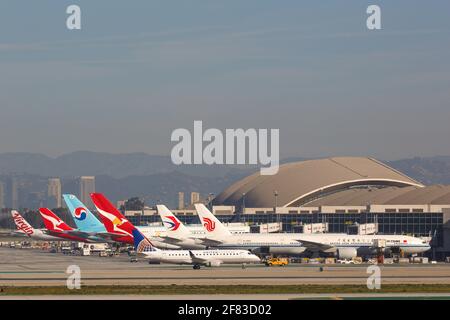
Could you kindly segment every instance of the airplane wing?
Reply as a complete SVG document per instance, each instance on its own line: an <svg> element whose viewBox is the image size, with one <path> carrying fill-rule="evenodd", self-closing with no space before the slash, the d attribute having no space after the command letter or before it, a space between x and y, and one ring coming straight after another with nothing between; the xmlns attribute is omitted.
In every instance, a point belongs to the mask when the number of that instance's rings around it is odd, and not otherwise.
<svg viewBox="0 0 450 320"><path fill-rule="evenodd" d="M320 251L325 252L335 250L335 248L336 247L332 246L318 242L309 241L301 240L296 240L301 243L301 245L305 247L309 250L314 251Z"/></svg>
<svg viewBox="0 0 450 320"><path fill-rule="evenodd" d="M112 239L104 234L108 234L106 233L93 233L85 232L78 230L72 230L54 231L46 229L43 230L43 234L44 233L48 235L57 236L66 235L73 236L79 238L86 239L90 239L93 237L97 237L97 236L105 239L105 241ZM113 234L116 236L122 236L124 235L118 234Z"/></svg>
<svg viewBox="0 0 450 320"><path fill-rule="evenodd" d="M16 230L14 231L10 231L0 232L0 236L5 236L5 237L9 236L16 237L29 237L26 233Z"/></svg>
<svg viewBox="0 0 450 320"><path fill-rule="evenodd" d="M158 236L160 237L155 237L157 238L164 242L171 244L177 244L184 241L184 240L189 239L196 239L192 237L182 237L184 238L169 236Z"/></svg>
<svg viewBox="0 0 450 320"><path fill-rule="evenodd" d="M208 238L198 238L197 240L201 242L202 245L209 246L216 246L224 243L220 240L216 240Z"/></svg>
<svg viewBox="0 0 450 320"><path fill-rule="evenodd" d="M127 236L121 233L107 232L100 232L93 234L94 235L101 238L115 240L113 239L118 238L122 237Z"/></svg>
<svg viewBox="0 0 450 320"><path fill-rule="evenodd" d="M164 242L171 243L175 243L175 244L183 241L183 239L177 237L165 236L160 236L160 237L163 241Z"/></svg>
<svg viewBox="0 0 450 320"><path fill-rule="evenodd" d="M44 234L58 237L59 236L62 234L68 234L64 231L54 231L47 229L42 229L42 231Z"/></svg>

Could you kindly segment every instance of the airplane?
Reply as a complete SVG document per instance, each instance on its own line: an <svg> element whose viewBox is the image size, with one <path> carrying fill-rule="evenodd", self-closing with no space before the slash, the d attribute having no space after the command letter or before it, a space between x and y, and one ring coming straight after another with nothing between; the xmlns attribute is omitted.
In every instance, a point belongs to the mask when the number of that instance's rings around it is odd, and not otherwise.
<svg viewBox="0 0 450 320"><path fill-rule="evenodd" d="M46 233L47 229L36 229L31 226L23 217L18 211L12 209L11 214L17 229L13 234L14 235L23 236L28 237L34 240L51 241L62 241L62 239L58 237L53 236Z"/></svg>
<svg viewBox="0 0 450 320"><path fill-rule="evenodd" d="M255 245L267 248L264 252L281 254L281 252L286 253L293 242L297 242L303 248L313 252L318 252L331 253L335 255L340 259L350 259L357 256L376 254L380 243L384 242L385 249L392 251L399 250L406 254L413 254L425 252L430 249L430 244L425 240L415 237L400 235L369 235L327 234L307 234L293 233L232 235L228 233L219 220L202 204L195 204L196 209L201 220L205 228L212 237L204 239L204 243L214 247L239 248L249 248L253 249Z"/></svg>
<svg viewBox="0 0 450 320"><path fill-rule="evenodd" d="M76 225L77 225L78 230L86 233L94 237L104 238L108 242L112 241L117 242L130 243L126 234L115 232L108 232L104 224L98 220L96 216L74 195L70 194L64 194L63 197L67 205ZM171 245L163 242L153 237L150 237L155 245L160 248L169 249L180 249L180 246Z"/></svg>
<svg viewBox="0 0 450 320"><path fill-rule="evenodd" d="M162 237L166 242L175 244L185 249L205 249L206 246L198 242L197 239L203 237L205 230L202 234L194 233L183 224L165 205L157 205L157 210L164 225L167 230L167 236Z"/></svg>
<svg viewBox="0 0 450 320"><path fill-rule="evenodd" d="M134 239L134 245L137 255L143 256L151 262L167 263L171 264L188 265L193 265L193 269L200 269L202 265L212 267L217 267L223 264L235 264L258 263L261 261L259 257L246 250L160 250L154 247L150 241L137 229L135 228L132 232Z"/></svg>
<svg viewBox="0 0 450 320"><path fill-rule="evenodd" d="M39 212L46 228L46 232L54 236L70 241L74 241L92 243L99 243L112 242L103 238L93 235L89 233L74 229L68 225L53 212L47 208L40 208Z"/></svg>
<svg viewBox="0 0 450 320"><path fill-rule="evenodd" d="M208 247L223 248L235 248L246 249L258 254L291 255L301 255L306 249L299 240L300 234L290 233L267 233L231 234L227 228L208 210L204 204L194 204L197 212L207 234L205 238L199 239L201 243Z"/></svg>
<svg viewBox="0 0 450 320"><path fill-rule="evenodd" d="M340 259L351 259L358 256L368 256L377 254L380 250L383 252L402 252L407 255L423 253L431 249L429 241L416 237L401 235L359 235L337 234L304 234L299 240L303 246L307 247L309 251L318 252L331 253Z"/></svg>

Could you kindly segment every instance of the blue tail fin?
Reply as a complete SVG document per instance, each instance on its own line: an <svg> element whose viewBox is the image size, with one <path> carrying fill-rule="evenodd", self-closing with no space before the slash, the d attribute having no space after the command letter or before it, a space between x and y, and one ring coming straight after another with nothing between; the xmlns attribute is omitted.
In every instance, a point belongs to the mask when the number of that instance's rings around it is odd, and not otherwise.
<svg viewBox="0 0 450 320"><path fill-rule="evenodd" d="M106 228L78 198L74 195L68 194L64 194L63 197L69 209L75 223L78 229L82 231L89 232L106 232Z"/></svg>
<svg viewBox="0 0 450 320"><path fill-rule="evenodd" d="M146 237L136 228L134 228L132 232L134 240L134 247L136 252L139 253L151 251L158 251Z"/></svg>

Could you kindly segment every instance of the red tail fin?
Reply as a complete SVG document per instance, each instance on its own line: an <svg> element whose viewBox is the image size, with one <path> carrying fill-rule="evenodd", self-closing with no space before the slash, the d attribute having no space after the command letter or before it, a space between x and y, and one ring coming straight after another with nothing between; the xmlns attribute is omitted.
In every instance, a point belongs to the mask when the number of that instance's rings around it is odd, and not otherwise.
<svg viewBox="0 0 450 320"><path fill-rule="evenodd" d="M95 205L104 225L108 232L119 233L130 238L129 241L133 242L133 236L132 232L135 227L125 218L103 194L99 193L92 193L91 195L94 205Z"/></svg>
<svg viewBox="0 0 450 320"><path fill-rule="evenodd" d="M51 231L61 232L67 230L72 230L74 229L69 226L54 213L50 210L47 208L40 208L39 211L40 213L46 228Z"/></svg>

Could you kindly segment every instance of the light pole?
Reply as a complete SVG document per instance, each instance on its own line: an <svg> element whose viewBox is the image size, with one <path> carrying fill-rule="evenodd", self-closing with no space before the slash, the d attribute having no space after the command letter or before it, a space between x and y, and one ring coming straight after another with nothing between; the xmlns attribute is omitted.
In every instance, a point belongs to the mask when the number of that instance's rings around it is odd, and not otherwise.
<svg viewBox="0 0 450 320"><path fill-rule="evenodd" d="M139 225L142 225L142 221L145 214L145 201L143 198L142 203L142 207L141 214L139 220Z"/></svg>
<svg viewBox="0 0 450 320"><path fill-rule="evenodd" d="M277 212L277 203L278 191L276 190L275 189L274 194L275 200L274 213L276 216L277 221L278 225L280 223L279 218L279 216Z"/></svg>
<svg viewBox="0 0 450 320"><path fill-rule="evenodd" d="M208 196L208 205L210 210L212 211L212 202L214 194L213 193L209 193Z"/></svg>
<svg viewBox="0 0 450 320"><path fill-rule="evenodd" d="M244 193L246 192L242 193L242 215L241 215L239 217L239 222L243 221L242 220L242 216L243 215L245 214L245 199L246 193Z"/></svg>

